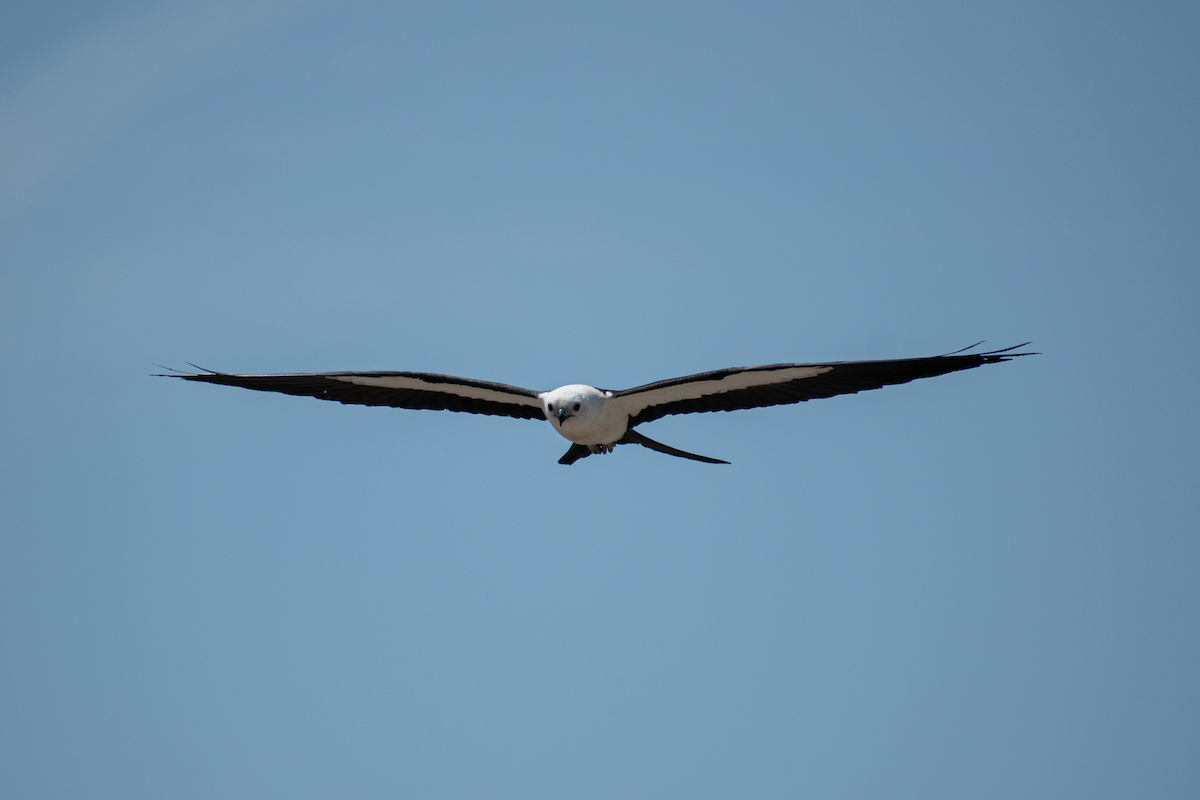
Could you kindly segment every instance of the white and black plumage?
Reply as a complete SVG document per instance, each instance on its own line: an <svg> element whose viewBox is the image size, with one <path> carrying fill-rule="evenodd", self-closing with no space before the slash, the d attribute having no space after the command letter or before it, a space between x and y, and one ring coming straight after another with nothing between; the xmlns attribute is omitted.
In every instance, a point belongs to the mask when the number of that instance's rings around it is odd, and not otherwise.
<svg viewBox="0 0 1200 800"><path fill-rule="evenodd" d="M945 355L915 359L783 364L731 368L661 381L621 391L607 391L587 385L568 385L544 393L503 384L429 373L384 371L281 374L231 374L209 371L173 374L167 377L312 397L349 404L465 412L549 421L558 433L573 443L558 463L569 465L591 454L611 452L617 444L635 443L666 454L709 463L729 462L681 451L649 439L633 428L671 414L745 409L794 403L879 388L1009 360L1032 353L1013 352L1024 344L1005 349L973 354L961 350Z"/></svg>

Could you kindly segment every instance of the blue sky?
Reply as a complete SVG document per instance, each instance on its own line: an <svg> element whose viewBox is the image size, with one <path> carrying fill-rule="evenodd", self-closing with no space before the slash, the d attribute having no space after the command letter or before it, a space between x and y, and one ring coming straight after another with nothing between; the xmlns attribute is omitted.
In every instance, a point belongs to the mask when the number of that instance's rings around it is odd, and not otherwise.
<svg viewBox="0 0 1200 800"><path fill-rule="evenodd" d="M16 797L483 797L1192 798L1200 791L1200 557L1195 357L1200 205L1200 12L1188 3L386 3L10 3L0 14L0 602L0 794ZM927 356L983 340L996 347L1032 340L1042 356L869 393L773 409L664 418L644 432L671 445L734 462L717 468L630 447L565 468L555 463L568 444L541 422L353 407L149 377L157 364L249 372L391 369L443 372L543 389L577 381L613 389L739 364Z"/></svg>

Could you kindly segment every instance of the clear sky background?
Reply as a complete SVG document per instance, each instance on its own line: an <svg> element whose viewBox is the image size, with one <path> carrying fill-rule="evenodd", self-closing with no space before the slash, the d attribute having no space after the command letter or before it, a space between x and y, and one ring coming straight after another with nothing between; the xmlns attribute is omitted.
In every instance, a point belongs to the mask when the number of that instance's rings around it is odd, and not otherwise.
<svg viewBox="0 0 1200 800"><path fill-rule="evenodd" d="M1200 470L1196 356L1200 292L1200 6L1186 2L807 3L95 2L7 2L0 29L0 795L15 798L1194 798L1200 795ZM149 377L157 364L247 372L389 369L444 372L544 390L577 381L612 389L738 364L934 356L981 340L996 348L1031 340L1044 355L875 392L772 409L666 418L643 429L657 440L734 463L710 467L630 446L562 468L566 443L545 422L355 407Z"/></svg>

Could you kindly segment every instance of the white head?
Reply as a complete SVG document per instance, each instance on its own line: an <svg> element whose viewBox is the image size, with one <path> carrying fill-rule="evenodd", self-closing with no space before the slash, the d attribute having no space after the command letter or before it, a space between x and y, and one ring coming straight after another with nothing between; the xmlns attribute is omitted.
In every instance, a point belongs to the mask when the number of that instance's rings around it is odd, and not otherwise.
<svg viewBox="0 0 1200 800"><path fill-rule="evenodd" d="M601 435L607 421L603 412L607 394L593 387L585 385L567 385L541 395L544 414L560 434L566 438L581 443L602 443L590 441Z"/></svg>

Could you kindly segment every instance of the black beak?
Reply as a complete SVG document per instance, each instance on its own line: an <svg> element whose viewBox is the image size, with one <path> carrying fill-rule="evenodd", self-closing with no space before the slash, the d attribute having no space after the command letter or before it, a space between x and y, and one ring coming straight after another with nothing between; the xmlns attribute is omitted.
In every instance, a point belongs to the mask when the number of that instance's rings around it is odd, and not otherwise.
<svg viewBox="0 0 1200 800"><path fill-rule="evenodd" d="M572 415L568 414L565 408L561 407L557 411L556 415L559 421L560 427L566 419L570 418Z"/></svg>

